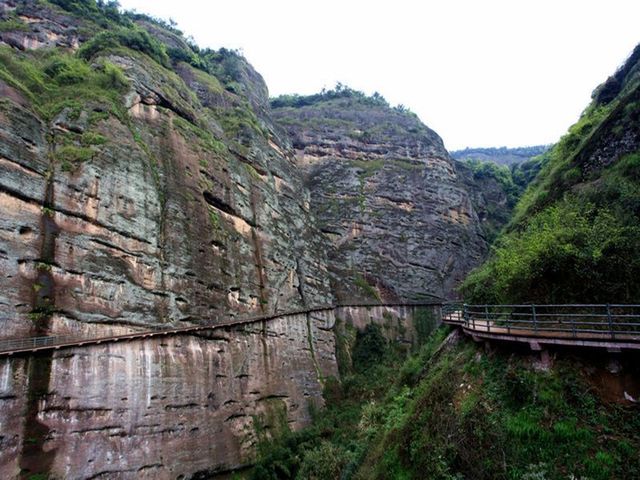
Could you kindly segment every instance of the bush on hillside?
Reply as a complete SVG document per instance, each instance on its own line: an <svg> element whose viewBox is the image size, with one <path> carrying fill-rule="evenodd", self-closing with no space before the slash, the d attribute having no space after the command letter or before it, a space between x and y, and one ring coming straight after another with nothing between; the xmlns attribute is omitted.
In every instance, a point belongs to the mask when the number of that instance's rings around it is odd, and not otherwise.
<svg viewBox="0 0 640 480"><path fill-rule="evenodd" d="M102 51L112 49L116 49L123 46L146 54L162 65L168 66L169 62L169 58L164 45L154 38L150 36L148 32L137 27L129 27L127 28L119 28L112 30L108 30L101 32L81 46L78 52L79 57L89 60Z"/></svg>

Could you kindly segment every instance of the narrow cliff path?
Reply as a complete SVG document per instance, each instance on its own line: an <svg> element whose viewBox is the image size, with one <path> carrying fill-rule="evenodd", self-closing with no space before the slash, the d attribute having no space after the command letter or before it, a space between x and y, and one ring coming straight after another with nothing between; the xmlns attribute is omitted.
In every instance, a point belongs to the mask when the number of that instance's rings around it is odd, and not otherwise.
<svg viewBox="0 0 640 480"><path fill-rule="evenodd" d="M337 308L352 307L440 307L442 302L425 302L405 303L397 302L395 303L350 303L313 307L306 309L240 318L209 325L196 325L181 327L158 328L151 330L142 330L137 332L119 335L87 337L69 336L47 336L7 339L0 340L0 356L6 356L38 352L49 352L67 347L73 347L148 338L184 334L193 334L204 331L236 326L253 324L290 316L303 314L308 315L318 312L326 312Z"/></svg>

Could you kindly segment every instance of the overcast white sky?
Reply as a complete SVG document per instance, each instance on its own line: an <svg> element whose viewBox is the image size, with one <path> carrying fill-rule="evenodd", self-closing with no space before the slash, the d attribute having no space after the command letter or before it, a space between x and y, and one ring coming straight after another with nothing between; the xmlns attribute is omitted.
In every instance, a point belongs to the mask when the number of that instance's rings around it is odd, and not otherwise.
<svg viewBox="0 0 640 480"><path fill-rule="evenodd" d="M575 1L571 0L447 0L433 1L401 0L386 1L332 0L313 1L295 0L227 0L223 1L171 0L119 0L123 7L166 19L171 18L202 47L241 48L245 56L264 77L272 96L284 93L311 94L340 82L367 93L380 92L393 104L402 103L418 114L425 123L439 133L450 150L473 146L521 146L555 142L579 116L590 100L591 91L621 64L640 40L640 0Z"/></svg>

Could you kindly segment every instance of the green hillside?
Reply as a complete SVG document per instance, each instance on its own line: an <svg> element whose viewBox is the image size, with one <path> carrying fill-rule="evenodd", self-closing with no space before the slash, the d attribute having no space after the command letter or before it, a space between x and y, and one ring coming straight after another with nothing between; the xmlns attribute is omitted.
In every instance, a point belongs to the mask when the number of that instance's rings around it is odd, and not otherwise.
<svg viewBox="0 0 640 480"><path fill-rule="evenodd" d="M593 100L578 121L560 141L547 153L548 160L515 207L513 217L505 231L496 241L490 259L470 275L462 289L468 302L506 303L530 301L555 303L588 302L634 302L640 294L640 260L637 254L640 247L640 45L620 69L593 93Z"/></svg>

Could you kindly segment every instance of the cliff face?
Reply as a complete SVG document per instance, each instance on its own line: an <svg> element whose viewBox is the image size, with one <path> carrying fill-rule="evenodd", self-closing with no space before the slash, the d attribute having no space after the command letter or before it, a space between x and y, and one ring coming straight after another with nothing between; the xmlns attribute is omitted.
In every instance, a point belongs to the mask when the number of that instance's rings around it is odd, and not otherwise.
<svg viewBox="0 0 640 480"><path fill-rule="evenodd" d="M20 471L47 473L56 478L174 478L227 470L251 462L258 433L273 434L282 428L297 429L309 422L310 405L322 406L322 376L337 376L332 332L333 314L322 314L290 316L251 327L227 329L208 336L189 336L111 344L88 348L67 349L50 357L32 357L0 361L0 423L3 427L0 442L0 477L15 479ZM310 337L315 348L310 350Z"/></svg>
<svg viewBox="0 0 640 480"><path fill-rule="evenodd" d="M112 5L85 0L40 2L5 0L0 7L0 338L46 335L108 336L170 325L209 324L237 315L281 312L335 303L329 270L328 245L313 216L334 201L330 194L311 197L286 134L272 121L267 89L260 75L235 52L198 50L170 26L140 15L119 13ZM59 478L162 478L191 477L236 468L252 460L257 436L307 424L310 405L322 405L323 379L337 375L337 340L372 322L382 324L388 337L409 345L425 334L425 315L416 326L412 309L337 310L307 315L286 315L269 322L207 334L92 346L0 360L0 478L46 473ZM388 297L416 298L418 292L446 293L483 252L473 211L438 137L407 114L397 114L400 127L371 142L360 139L344 150L354 163L316 172L323 183L335 178L344 192L343 217L335 220L337 232L351 228L346 244L366 246L352 255L338 245L338 255L363 266L360 277L337 268L332 279L348 293L350 280L370 294L372 277ZM343 133L327 131L328 152L336 148ZM380 127L388 109L365 125ZM411 187L407 193L394 186L404 183ZM389 281L379 273L388 266ZM345 227L351 213L356 222Z"/></svg>
<svg viewBox="0 0 640 480"><path fill-rule="evenodd" d="M292 154L274 132L267 114L267 90L260 76L238 56L228 52L213 63L223 71L233 69L233 87L226 90L216 77L184 62L164 60L164 65L153 57L155 42L141 27L127 27L134 34L104 32L83 44L82 59L62 47L78 44L79 33L92 27L91 23L47 7L20 8L12 12L14 22L22 22L19 31L1 33L6 42L23 47L58 46L56 50L23 50L21 54L2 46L0 125L0 204L3 211L2 263L6 286L0 294L0 315L5 333L26 334L33 330L35 316L41 333L58 330L56 317L70 321L123 323L139 325L180 321L201 322L229 313L280 311L308 304L331 303L324 249L308 212L308 195L296 173ZM136 35L153 45L143 53L124 35ZM165 32L176 43L182 39ZM37 38L55 39L41 43Z"/></svg>
<svg viewBox="0 0 640 480"><path fill-rule="evenodd" d="M486 174L474 170L471 165L455 161L456 173L461 179L470 196L471 202L478 216L485 237L489 243L494 239L497 233L509 220L514 204L514 193L508 188L512 185L505 185L498 176L490 173Z"/></svg>
<svg viewBox="0 0 640 480"><path fill-rule="evenodd" d="M283 97L272 101L274 117L291 136L300 168L305 172L307 185L311 192L312 209L333 245L330 262L339 295L366 295L390 298L417 299L424 293L443 298L455 296L455 287L471 268L479 263L486 251L486 244L470 199L440 138L413 114L401 109L392 109L380 96L368 97L347 88L308 97ZM349 291L348 283L360 288Z"/></svg>
<svg viewBox="0 0 640 480"><path fill-rule="evenodd" d="M3 1L0 7L0 212L0 325L3 338L63 334L107 336L167 324L210 323L239 314L276 312L333 302L326 266L325 247L309 213L309 195L296 171L293 154L275 132L268 114L268 91L261 77L239 56L231 52L197 52L176 33L144 18L132 18L100 9L92 2L69 3L66 11L49 3ZM0 362L0 478L15 478L20 472L52 474L58 478L88 478L102 475L123 478L167 478L235 467L250 461L260 421L267 432L277 419L296 428L309 420L308 404L322 404L322 378L337 375L330 319L302 316L284 318L252 329L229 330L222 334L81 348Z"/></svg>

